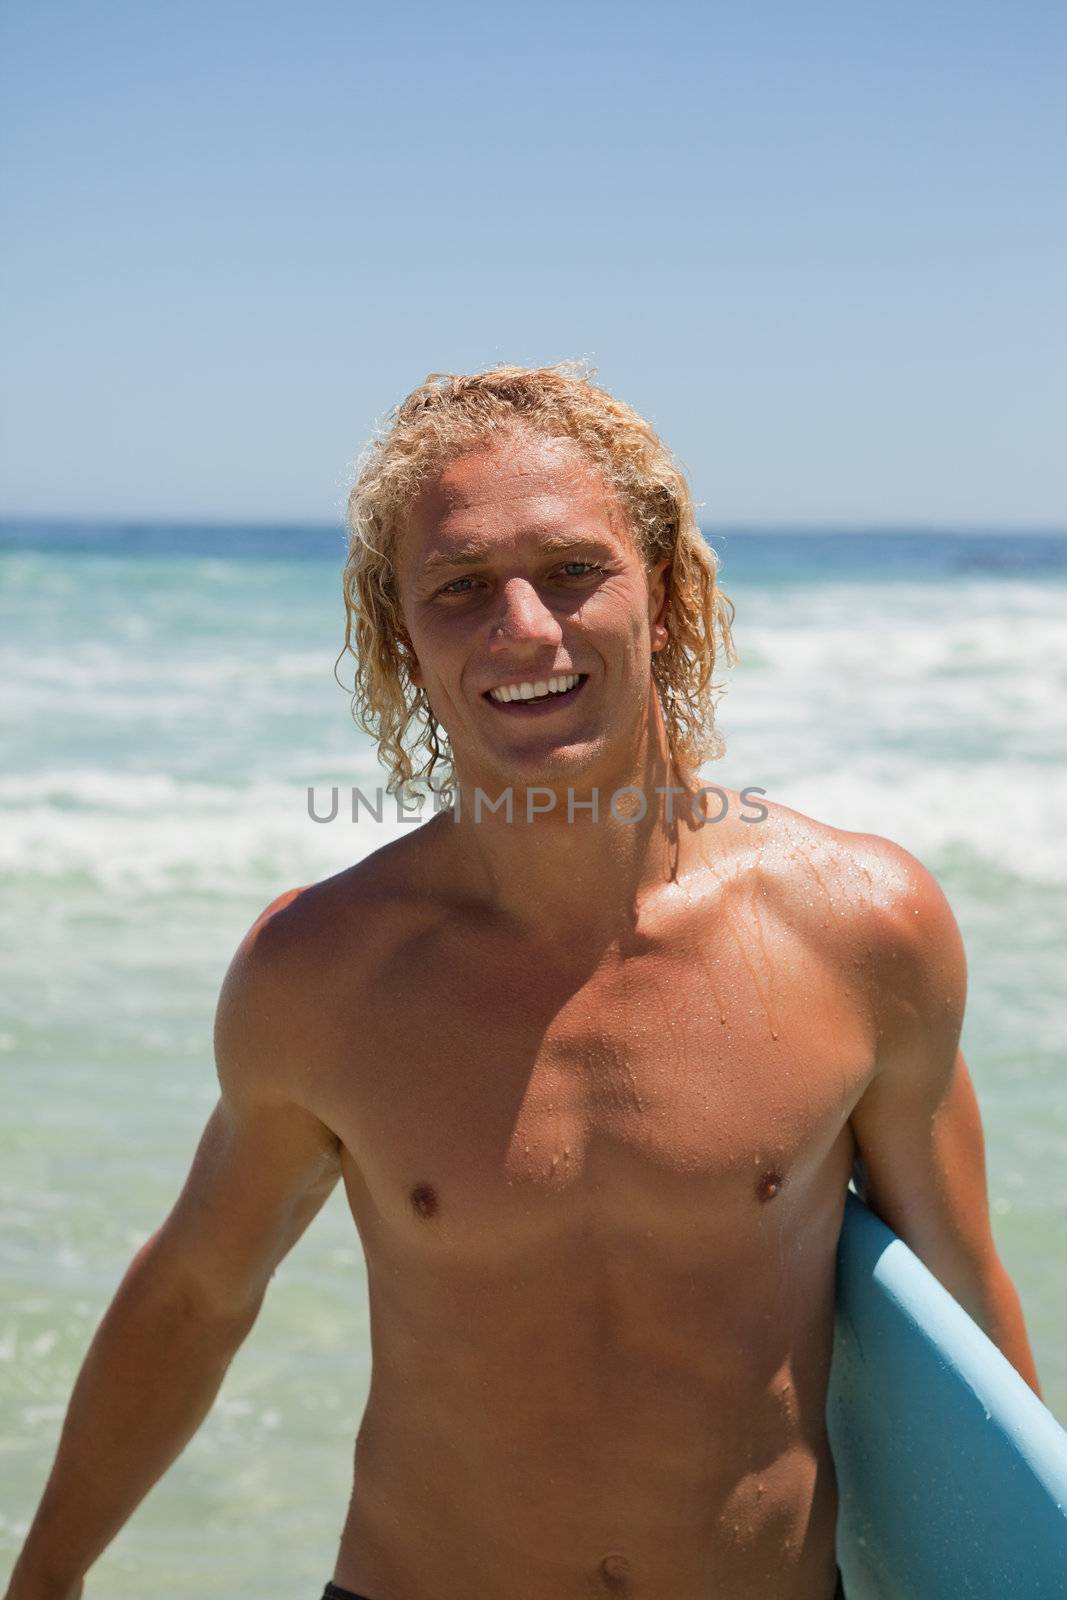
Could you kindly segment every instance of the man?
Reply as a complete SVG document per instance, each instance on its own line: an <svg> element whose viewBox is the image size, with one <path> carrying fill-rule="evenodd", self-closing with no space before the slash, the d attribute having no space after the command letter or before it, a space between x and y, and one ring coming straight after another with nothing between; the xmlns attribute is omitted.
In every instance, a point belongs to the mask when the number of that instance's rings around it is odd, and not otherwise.
<svg viewBox="0 0 1067 1600"><path fill-rule="evenodd" d="M9 1600L78 1596L83 1575L201 1423L280 1263L341 1177L366 1254L374 1355L371 1391L356 1441L353 1495L326 1596L390 1600L832 1600L836 1487L824 1423L838 1233L854 1164L869 1198L1037 1389L1019 1302L991 1241L978 1104L958 1045L966 979L958 928L934 879L901 848L729 792L704 792L695 768L715 746L712 672L718 647L731 656L730 617L682 475L648 424L571 368L432 376L397 409L353 489L346 599L358 649L356 705L399 786L444 774L453 797L429 822L341 874L276 899L243 940L222 987L215 1033L221 1093L174 1211L135 1258L95 1337L73 1395L52 1474L9 1591Z"/></svg>

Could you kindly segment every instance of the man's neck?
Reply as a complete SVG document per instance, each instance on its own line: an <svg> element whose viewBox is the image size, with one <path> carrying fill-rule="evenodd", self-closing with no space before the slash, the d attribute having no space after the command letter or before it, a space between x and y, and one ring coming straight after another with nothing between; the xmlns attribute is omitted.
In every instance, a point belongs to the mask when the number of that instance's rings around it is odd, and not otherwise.
<svg viewBox="0 0 1067 1600"><path fill-rule="evenodd" d="M665 742L658 740L637 759L609 773L551 782L507 785L502 782L458 780L458 817L449 824L453 857L471 892L481 895L535 946L602 949L634 932L644 898L677 875L681 843L687 835L688 800L683 780L671 764Z"/></svg>

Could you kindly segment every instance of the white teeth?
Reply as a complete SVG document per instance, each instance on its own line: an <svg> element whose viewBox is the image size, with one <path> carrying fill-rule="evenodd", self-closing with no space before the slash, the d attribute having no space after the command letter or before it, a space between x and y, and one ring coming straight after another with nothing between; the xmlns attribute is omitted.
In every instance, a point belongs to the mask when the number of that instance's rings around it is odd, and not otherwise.
<svg viewBox="0 0 1067 1600"><path fill-rule="evenodd" d="M580 674L569 674L544 680L530 681L521 684L505 685L490 691L490 697L499 703L507 703L519 700L527 700L565 692L576 686L580 680Z"/></svg>

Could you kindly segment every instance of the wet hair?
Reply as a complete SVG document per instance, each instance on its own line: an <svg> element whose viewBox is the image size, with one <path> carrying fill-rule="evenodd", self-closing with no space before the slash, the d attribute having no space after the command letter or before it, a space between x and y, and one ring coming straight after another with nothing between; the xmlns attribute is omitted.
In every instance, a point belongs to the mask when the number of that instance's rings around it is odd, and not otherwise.
<svg viewBox="0 0 1067 1600"><path fill-rule="evenodd" d="M720 689L712 677L720 647L731 664L737 661L731 634L735 606L717 585L718 560L700 532L689 487L679 466L647 420L592 381L594 374L583 362L569 361L538 369L502 364L473 375L433 373L390 412L360 458L348 503L348 546L342 581L346 614L345 641L334 668L348 650L357 661L351 711L358 724L376 740L392 794L422 780L447 789L455 782L450 746L424 692L409 676L414 652L401 610L396 575L396 543L421 489L461 454L523 432L546 438L569 438L615 491L647 569L669 558L667 641L651 662L673 762L680 773L692 773L704 760L722 755L724 746L713 720Z"/></svg>

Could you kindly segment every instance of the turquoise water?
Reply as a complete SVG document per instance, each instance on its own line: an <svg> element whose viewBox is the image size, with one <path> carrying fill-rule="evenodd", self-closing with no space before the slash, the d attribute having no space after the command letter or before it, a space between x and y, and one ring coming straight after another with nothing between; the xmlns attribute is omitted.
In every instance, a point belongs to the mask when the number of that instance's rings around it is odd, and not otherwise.
<svg viewBox="0 0 1067 1600"><path fill-rule="evenodd" d="M216 1093L210 1042L215 996L235 945L264 904L284 888L332 873L395 834L396 823L312 823L305 790L379 782L373 747L354 727L331 668L342 639L341 533L316 529L8 526L0 528L0 653L3 677L0 860L5 1111L0 1139L0 1575L6 1574L46 1475L73 1380L92 1332L131 1255L173 1203ZM994 1233L1022 1298L1048 1402L1067 1423L1062 1281L1067 1251L1067 1111L1060 984L1067 938L1067 729L1067 535L715 533L742 659L719 709L729 751L711 774L737 788L756 783L778 800L840 826L884 833L911 849L940 878L964 931L972 986L963 1040L984 1112ZM352 1443L370 1372L362 1257L340 1192L285 1263L204 1427L95 1568L88 1592L125 1600L149 1589L178 1596L318 1594L331 1568L348 1495Z"/></svg>

